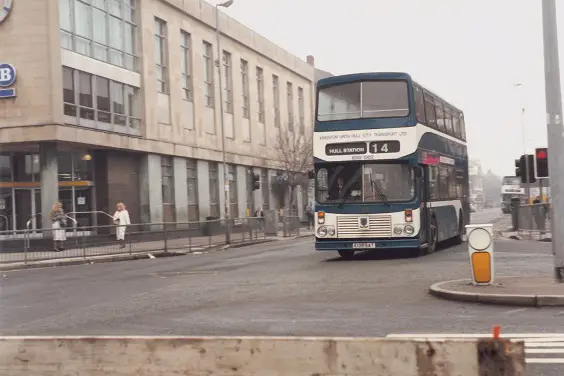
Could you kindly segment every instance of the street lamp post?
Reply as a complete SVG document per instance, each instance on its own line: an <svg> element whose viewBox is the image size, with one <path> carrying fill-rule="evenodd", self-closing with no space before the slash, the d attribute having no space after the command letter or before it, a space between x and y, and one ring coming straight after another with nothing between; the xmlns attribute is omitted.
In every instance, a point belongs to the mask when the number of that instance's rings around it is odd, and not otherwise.
<svg viewBox="0 0 564 376"><path fill-rule="evenodd" d="M560 81L556 9L555 0L543 0L542 4L543 26L544 59L546 105L546 113L548 144L548 159L550 175L550 184L552 200L552 215L551 222L552 244L556 282L564 283L564 234L562 230L564 226L564 160L561 156L564 146L564 130L562 124L562 105Z"/></svg>
<svg viewBox="0 0 564 376"><path fill-rule="evenodd" d="M522 139L523 149L523 153L525 156L527 155L526 142L526 130L525 111L523 93L524 88L522 84L514 84L514 87L521 87L520 100L520 105L521 109L520 111L521 121ZM533 166L529 166L529 159L526 156L525 160L525 169L524 173L527 178L527 182L525 186L525 196L527 199L527 204L530 199L530 182L528 182L529 172Z"/></svg>
<svg viewBox="0 0 564 376"><path fill-rule="evenodd" d="M215 62L218 70L219 81L220 115L221 126L222 148L223 169L224 181L224 201L225 223L225 231L226 243L230 244L230 227L229 220L230 216L229 209L229 197L230 185L226 160L225 135L225 127L223 103L223 95L222 72L221 68L222 64L222 58L220 42L221 37L219 21L220 21L219 14L219 7L228 8L233 4L234 0L228 0L215 6L216 22L215 28L216 32L217 58Z"/></svg>

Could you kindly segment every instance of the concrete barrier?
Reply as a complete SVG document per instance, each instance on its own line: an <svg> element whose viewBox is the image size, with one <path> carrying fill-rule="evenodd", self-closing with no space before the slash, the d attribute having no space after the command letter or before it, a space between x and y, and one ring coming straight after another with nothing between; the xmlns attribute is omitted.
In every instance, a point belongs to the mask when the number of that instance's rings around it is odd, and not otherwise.
<svg viewBox="0 0 564 376"><path fill-rule="evenodd" d="M166 376L176 375L205 376L214 375L229 376L233 375L250 376L336 376L340 375L357 376L487 376L525 376L525 355L523 343L489 339L427 342L406 340L356 338L245 337L123 337L119 338L101 337L0 337L0 375L13 376L64 376L69 375L92 376L104 375L121 376Z"/></svg>

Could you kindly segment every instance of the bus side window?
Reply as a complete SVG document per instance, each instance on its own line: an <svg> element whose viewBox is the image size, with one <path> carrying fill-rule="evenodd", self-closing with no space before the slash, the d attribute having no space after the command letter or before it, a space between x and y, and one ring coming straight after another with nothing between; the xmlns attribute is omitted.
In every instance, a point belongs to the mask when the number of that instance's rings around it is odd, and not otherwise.
<svg viewBox="0 0 564 376"><path fill-rule="evenodd" d="M463 113L460 113L460 120L461 136L462 140L466 140L465 126L465 122Z"/></svg>
<svg viewBox="0 0 564 376"><path fill-rule="evenodd" d="M439 99L435 98L435 103L436 117L438 128L441 132L446 132L445 123L445 118L443 104Z"/></svg>
<svg viewBox="0 0 564 376"><path fill-rule="evenodd" d="M426 93L424 95L425 109L427 123L425 124L433 128L437 128L436 117L434 102L433 97Z"/></svg>
<svg viewBox="0 0 564 376"><path fill-rule="evenodd" d="M454 134L452 124L452 112L450 106L449 106L445 104L444 107L445 114L444 112L446 130L448 134L454 136Z"/></svg>
<svg viewBox="0 0 564 376"><path fill-rule="evenodd" d="M440 198L439 189L438 179L437 178L438 174L438 170L437 166L429 166L429 199L432 200L437 200Z"/></svg>
<svg viewBox="0 0 564 376"><path fill-rule="evenodd" d="M458 138L462 138L460 126L460 121L459 114L457 111L453 111L453 123L454 135Z"/></svg>
<svg viewBox="0 0 564 376"><path fill-rule="evenodd" d="M414 84L415 101L416 113L416 118L418 122L423 124L427 124L426 120L425 111L425 106L422 89L418 86Z"/></svg>
<svg viewBox="0 0 564 376"><path fill-rule="evenodd" d="M445 166L439 166L439 199L442 200L447 200L450 198L449 185L449 172L447 167Z"/></svg>

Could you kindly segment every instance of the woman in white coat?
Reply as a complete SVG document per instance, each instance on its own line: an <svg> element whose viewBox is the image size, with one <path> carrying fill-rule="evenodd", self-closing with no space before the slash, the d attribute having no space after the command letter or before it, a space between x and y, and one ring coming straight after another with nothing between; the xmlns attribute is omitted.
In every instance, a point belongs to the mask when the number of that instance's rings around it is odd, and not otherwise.
<svg viewBox="0 0 564 376"><path fill-rule="evenodd" d="M55 252L63 251L63 243L66 239L66 234L65 227L67 223L67 219L65 214L62 208L61 202L55 202L52 207L49 217L52 223L54 248Z"/></svg>
<svg viewBox="0 0 564 376"><path fill-rule="evenodd" d="M117 224L116 233L116 237L120 244L120 248L125 248L125 238L126 226L131 224L129 215L124 204L119 201L116 207L117 209L113 217L115 226Z"/></svg>

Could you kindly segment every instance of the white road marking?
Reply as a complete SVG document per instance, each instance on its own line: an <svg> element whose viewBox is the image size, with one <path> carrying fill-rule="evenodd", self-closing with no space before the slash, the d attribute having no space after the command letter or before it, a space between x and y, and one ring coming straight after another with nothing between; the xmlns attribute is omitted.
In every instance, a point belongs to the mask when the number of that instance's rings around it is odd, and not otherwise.
<svg viewBox="0 0 564 376"><path fill-rule="evenodd" d="M517 333L513 334L505 333L501 333L499 337L517 341L523 341L525 345L526 363L545 364L564 364L564 357L552 357L556 354L564 354L564 333ZM418 341L433 340L465 339L488 338L492 338L492 334L478 334L474 333L470 334L458 333L456 334L436 333L428 334L389 334L385 338L398 339L410 339Z"/></svg>
<svg viewBox="0 0 564 376"><path fill-rule="evenodd" d="M526 308L518 308L520 309L515 309L507 311L506 310L506 314L511 314L525 311L526 310L528 309Z"/></svg>

